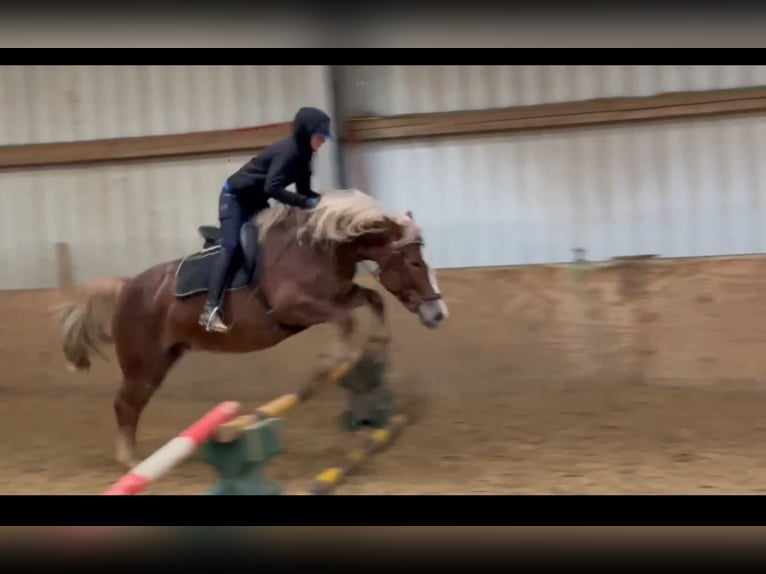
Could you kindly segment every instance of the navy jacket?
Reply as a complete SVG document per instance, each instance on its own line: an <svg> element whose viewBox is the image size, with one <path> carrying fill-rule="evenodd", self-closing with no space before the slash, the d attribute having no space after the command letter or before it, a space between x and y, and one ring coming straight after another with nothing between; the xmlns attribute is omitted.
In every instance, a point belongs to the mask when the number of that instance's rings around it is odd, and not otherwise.
<svg viewBox="0 0 766 574"><path fill-rule="evenodd" d="M314 154L309 143L312 133L329 133L330 116L317 108L303 107L297 113L293 121L293 134L269 146L227 179L229 193L235 196L244 210L250 213L266 206L268 197L289 205L303 207L307 199L315 194L311 188L311 162ZM289 192L284 188L295 182L297 193Z"/></svg>

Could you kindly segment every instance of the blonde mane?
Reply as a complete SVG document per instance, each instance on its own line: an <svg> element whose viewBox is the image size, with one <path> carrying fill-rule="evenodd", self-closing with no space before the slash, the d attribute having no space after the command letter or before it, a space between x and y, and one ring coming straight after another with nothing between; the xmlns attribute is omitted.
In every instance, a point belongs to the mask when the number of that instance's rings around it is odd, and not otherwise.
<svg viewBox="0 0 766 574"><path fill-rule="evenodd" d="M409 217L384 210L374 198L358 190L332 190L322 192L320 204L312 210L298 210L299 225L296 232L299 239L312 245L329 245L348 242L367 233L383 232L390 229L392 223L401 227L404 236L396 243L404 243L418 238L421 232ZM283 204L278 204L258 213L257 220L259 235L259 242L263 242L269 230L284 220L296 209Z"/></svg>

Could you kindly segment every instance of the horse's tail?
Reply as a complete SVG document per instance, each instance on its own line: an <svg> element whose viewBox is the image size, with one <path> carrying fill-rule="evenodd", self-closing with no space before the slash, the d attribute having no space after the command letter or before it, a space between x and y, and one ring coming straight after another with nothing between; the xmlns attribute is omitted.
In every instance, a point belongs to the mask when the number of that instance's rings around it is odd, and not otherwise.
<svg viewBox="0 0 766 574"><path fill-rule="evenodd" d="M76 291L70 299L54 308L53 312L59 316L58 324L63 340L62 348L70 369L78 371L88 371L91 365L90 355L94 352L106 359L105 355L99 349L100 344L112 344L112 337L109 329L117 300L128 278L114 277L103 277Z"/></svg>

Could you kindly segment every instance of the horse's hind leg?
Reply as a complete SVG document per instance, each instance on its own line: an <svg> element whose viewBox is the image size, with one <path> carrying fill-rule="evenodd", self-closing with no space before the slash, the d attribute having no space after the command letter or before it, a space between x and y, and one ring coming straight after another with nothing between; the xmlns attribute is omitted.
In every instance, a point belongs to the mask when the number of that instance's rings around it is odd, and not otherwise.
<svg viewBox="0 0 766 574"><path fill-rule="evenodd" d="M142 412L152 396L162 383L170 369L184 353L184 347L177 345L159 355L153 360L142 359L121 361L123 365L124 379L114 401L114 406L118 427L118 434L116 442L116 461L131 468L140 462L135 455L136 435L138 422Z"/></svg>

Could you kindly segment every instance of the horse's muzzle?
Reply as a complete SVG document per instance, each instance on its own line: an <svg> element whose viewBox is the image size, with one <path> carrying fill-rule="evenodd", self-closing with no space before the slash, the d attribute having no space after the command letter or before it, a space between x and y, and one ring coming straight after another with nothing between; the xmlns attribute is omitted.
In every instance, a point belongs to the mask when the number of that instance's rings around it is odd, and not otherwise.
<svg viewBox="0 0 766 574"><path fill-rule="evenodd" d="M433 329L437 328L442 322L448 318L448 311L443 300L441 298L422 302L417 307L417 313L422 324L428 328Z"/></svg>

